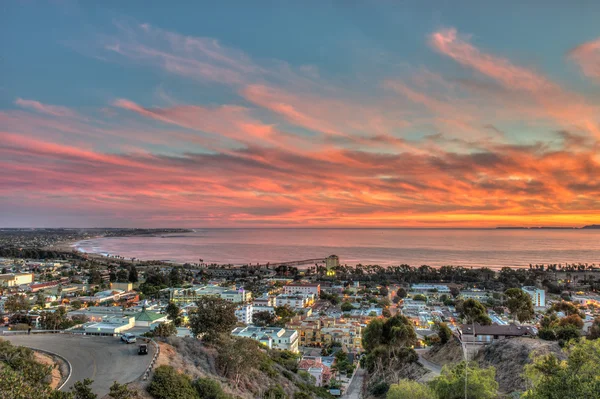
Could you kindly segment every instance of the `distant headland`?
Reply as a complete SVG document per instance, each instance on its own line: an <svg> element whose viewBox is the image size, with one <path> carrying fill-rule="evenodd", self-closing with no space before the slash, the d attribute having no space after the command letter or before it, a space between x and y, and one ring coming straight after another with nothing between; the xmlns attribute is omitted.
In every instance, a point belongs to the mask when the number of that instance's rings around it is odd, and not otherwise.
<svg viewBox="0 0 600 399"><path fill-rule="evenodd" d="M513 226L501 226L495 228L501 230L525 230L548 229L566 230L579 229L600 229L600 224L591 224L593 225L588 225L581 227L576 227L554 226L545 226L535 227Z"/></svg>

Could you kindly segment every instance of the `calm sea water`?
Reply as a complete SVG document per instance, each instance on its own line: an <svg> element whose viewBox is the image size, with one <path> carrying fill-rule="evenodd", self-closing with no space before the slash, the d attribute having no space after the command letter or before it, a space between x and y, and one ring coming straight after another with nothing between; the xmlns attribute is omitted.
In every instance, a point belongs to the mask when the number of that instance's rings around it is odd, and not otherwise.
<svg viewBox="0 0 600 399"><path fill-rule="evenodd" d="M82 241L75 246L83 252L117 255L148 260L166 260L178 262L196 262L201 259L208 263L236 264L276 262L326 257L332 254L338 255L342 264L354 265L358 263L387 266L405 263L414 266L426 264L433 266L452 265L470 267L527 267L531 263L600 263L600 230L495 230L363 229L198 229L194 232L160 237L138 237L104 238Z"/></svg>

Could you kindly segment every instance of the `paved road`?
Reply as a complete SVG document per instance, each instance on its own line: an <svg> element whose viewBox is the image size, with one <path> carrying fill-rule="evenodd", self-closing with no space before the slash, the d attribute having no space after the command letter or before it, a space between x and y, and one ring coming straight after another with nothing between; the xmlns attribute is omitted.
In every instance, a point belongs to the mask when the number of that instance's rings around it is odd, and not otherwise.
<svg viewBox="0 0 600 399"><path fill-rule="evenodd" d="M363 395L361 395L364 377L366 372L363 368L359 368L356 372L352 381L350 385L346 391L343 396L344 399L361 399Z"/></svg>
<svg viewBox="0 0 600 399"><path fill-rule="evenodd" d="M138 346L134 344L125 344L117 337L98 337L63 334L40 334L36 335L29 335L1 336L0 338L9 340L12 344L32 347L50 351L61 355L72 364L72 376L62 390L67 390L77 381L89 378L94 380L92 387L95 393L100 397L108 394L110 386L116 381L123 383L131 382L141 376L151 361L154 351L153 345L149 345L150 354L143 356L137 355Z"/></svg>
<svg viewBox="0 0 600 399"><path fill-rule="evenodd" d="M429 361L422 356L422 354L428 351L428 349L417 349L415 350L418 355L420 363L434 375L431 376L439 376L441 372L442 366L439 365L435 363Z"/></svg>

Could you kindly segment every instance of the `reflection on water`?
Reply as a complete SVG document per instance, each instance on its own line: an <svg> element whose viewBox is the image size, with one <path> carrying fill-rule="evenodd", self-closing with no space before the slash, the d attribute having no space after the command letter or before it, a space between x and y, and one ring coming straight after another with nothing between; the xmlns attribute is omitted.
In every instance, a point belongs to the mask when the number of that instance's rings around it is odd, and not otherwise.
<svg viewBox="0 0 600 399"><path fill-rule="evenodd" d="M469 230L362 229L197 229L194 233L157 237L128 237L95 239L79 242L76 247L85 252L104 254L116 254L129 258L168 260L179 262L196 262L200 259L207 263L229 263L236 264L276 262L325 257L331 254L339 255L342 264L377 264L387 266L400 264L441 266L447 265L500 268L505 266L516 267L527 267L531 263L600 263L600 230Z"/></svg>

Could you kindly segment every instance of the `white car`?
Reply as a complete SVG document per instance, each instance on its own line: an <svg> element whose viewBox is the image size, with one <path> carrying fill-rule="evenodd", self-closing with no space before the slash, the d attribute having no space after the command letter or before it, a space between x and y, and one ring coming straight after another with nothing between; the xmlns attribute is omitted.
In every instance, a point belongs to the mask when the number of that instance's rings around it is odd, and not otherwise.
<svg viewBox="0 0 600 399"><path fill-rule="evenodd" d="M121 335L121 340L128 344L137 342L136 341L136 339L135 335L128 333Z"/></svg>

